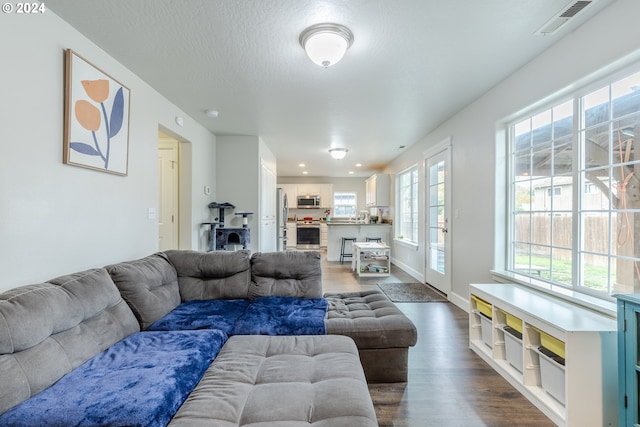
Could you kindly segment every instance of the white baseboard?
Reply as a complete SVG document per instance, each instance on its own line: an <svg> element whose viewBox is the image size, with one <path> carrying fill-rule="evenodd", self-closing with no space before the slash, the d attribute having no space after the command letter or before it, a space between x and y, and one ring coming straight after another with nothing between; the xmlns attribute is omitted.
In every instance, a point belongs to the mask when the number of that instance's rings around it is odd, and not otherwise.
<svg viewBox="0 0 640 427"><path fill-rule="evenodd" d="M393 265L397 266L414 278L421 283L425 282L423 274L413 269L409 266L401 262L400 262L392 257L391 261Z"/></svg>
<svg viewBox="0 0 640 427"><path fill-rule="evenodd" d="M469 313L470 308L469 307L469 299L463 297L458 294L452 292L448 297L449 301L451 302L466 312Z"/></svg>

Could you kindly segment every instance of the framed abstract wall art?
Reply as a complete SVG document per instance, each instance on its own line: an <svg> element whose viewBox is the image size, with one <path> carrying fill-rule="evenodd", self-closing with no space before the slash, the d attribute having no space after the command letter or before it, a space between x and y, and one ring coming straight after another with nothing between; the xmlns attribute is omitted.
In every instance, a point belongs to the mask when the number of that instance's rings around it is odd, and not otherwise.
<svg viewBox="0 0 640 427"><path fill-rule="evenodd" d="M63 156L63 163L126 176L128 171L129 102L130 92L128 88L99 69L70 49L67 49L65 55L65 114Z"/></svg>

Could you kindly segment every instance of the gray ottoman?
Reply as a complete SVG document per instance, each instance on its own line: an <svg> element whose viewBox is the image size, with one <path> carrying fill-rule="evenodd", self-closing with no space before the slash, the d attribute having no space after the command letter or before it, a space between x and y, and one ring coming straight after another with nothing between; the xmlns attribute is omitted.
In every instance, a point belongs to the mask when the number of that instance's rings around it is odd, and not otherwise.
<svg viewBox="0 0 640 427"><path fill-rule="evenodd" d="M361 361L368 383L406 382L408 370L408 347L415 345L417 340L417 331L414 324L381 291L375 290L344 293L327 293L323 296L329 300L329 307L326 322L327 334L344 335L351 337L355 342L358 348Z"/></svg>
<svg viewBox="0 0 640 427"><path fill-rule="evenodd" d="M271 427L294 426L373 427L378 425L373 405L354 342L346 336L234 336L229 339L203 377L171 421L170 426L252 426Z"/></svg>

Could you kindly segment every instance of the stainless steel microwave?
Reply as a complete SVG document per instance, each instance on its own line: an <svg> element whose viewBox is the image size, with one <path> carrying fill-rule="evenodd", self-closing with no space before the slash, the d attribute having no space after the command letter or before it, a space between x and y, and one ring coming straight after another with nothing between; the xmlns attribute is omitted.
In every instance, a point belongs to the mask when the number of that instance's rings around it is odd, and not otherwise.
<svg viewBox="0 0 640 427"><path fill-rule="evenodd" d="M297 208L320 208L320 195L310 195L300 196L300 194L297 198Z"/></svg>

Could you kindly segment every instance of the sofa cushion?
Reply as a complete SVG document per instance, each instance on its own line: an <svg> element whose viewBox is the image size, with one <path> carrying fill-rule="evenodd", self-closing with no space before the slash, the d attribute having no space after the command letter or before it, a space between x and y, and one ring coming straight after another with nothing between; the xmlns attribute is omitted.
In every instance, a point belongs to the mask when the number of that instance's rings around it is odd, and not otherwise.
<svg viewBox="0 0 640 427"><path fill-rule="evenodd" d="M354 343L349 337L331 336L274 337L270 336L234 336L229 339L200 382L171 421L170 426L251 426L272 427L293 426L322 426L343 427L377 426L376 416Z"/></svg>
<svg viewBox="0 0 640 427"><path fill-rule="evenodd" d="M63 425L86 426L165 426L198 382L226 340L226 334L216 330L198 331L142 332L134 334L115 344L62 378L55 384L0 416L0 425L25 426Z"/></svg>
<svg viewBox="0 0 640 427"><path fill-rule="evenodd" d="M256 298L266 296L283 296L303 298L320 298L322 294L322 273L320 253L313 251L288 251L286 252L254 253L251 257L251 287L249 293L249 298Z"/></svg>
<svg viewBox="0 0 640 427"><path fill-rule="evenodd" d="M327 293L323 296L328 300L329 304L326 323L327 333L332 334L346 335L354 339L359 349L373 349L401 347L407 347L415 345L417 341L417 331L414 323L400 311L396 305L392 302L381 292L377 290L340 293Z"/></svg>
<svg viewBox="0 0 640 427"><path fill-rule="evenodd" d="M326 335L325 320L327 309L327 301L321 298L307 299L275 296L254 299L237 321L232 334L237 335Z"/></svg>
<svg viewBox="0 0 640 427"><path fill-rule="evenodd" d="M237 321L247 308L249 304L249 299L238 299L234 300L200 300L188 301L181 304L165 316L151 325L147 330L152 331L187 330L204 329L216 329L221 330L230 335L233 331Z"/></svg>
<svg viewBox="0 0 640 427"><path fill-rule="evenodd" d="M251 277L249 254L249 250L200 252L187 250L171 250L165 252L176 270L178 275L180 293L182 301L216 299L247 299Z"/></svg>
<svg viewBox="0 0 640 427"><path fill-rule="evenodd" d="M48 387L63 376L89 359L125 337L139 330L138 322L104 269L93 269L53 279L46 283L18 287L0 294L0 413Z"/></svg>
<svg viewBox="0 0 640 427"><path fill-rule="evenodd" d="M114 264L105 267L125 300L131 308L139 322L142 329L146 329L151 324L164 316L181 303L176 271L164 253L157 253L141 259Z"/></svg>

